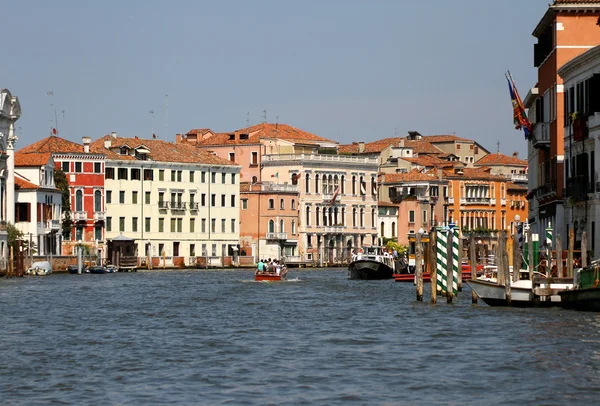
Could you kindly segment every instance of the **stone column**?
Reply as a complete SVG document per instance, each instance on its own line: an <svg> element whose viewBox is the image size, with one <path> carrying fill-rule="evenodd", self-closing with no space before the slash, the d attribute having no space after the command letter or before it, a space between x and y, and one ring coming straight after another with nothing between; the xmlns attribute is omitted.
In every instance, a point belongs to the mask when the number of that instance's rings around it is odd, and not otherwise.
<svg viewBox="0 0 600 406"><path fill-rule="evenodd" d="M18 138L14 133L14 123L11 123L9 127L9 134L7 138L7 167L6 190L6 211L7 209L6 221L15 224L15 202L14 179L14 146Z"/></svg>

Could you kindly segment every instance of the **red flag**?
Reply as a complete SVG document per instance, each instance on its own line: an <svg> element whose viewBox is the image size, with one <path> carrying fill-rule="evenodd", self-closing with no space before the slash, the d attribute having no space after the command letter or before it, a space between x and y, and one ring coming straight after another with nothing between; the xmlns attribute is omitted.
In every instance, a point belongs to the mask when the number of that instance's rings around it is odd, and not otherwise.
<svg viewBox="0 0 600 406"><path fill-rule="evenodd" d="M340 192L340 187L342 186L338 186L334 193L330 202L329 206L332 206L334 204L337 197Z"/></svg>
<svg viewBox="0 0 600 406"><path fill-rule="evenodd" d="M57 133L57 132L56 128L53 128L52 131L55 136Z"/></svg>

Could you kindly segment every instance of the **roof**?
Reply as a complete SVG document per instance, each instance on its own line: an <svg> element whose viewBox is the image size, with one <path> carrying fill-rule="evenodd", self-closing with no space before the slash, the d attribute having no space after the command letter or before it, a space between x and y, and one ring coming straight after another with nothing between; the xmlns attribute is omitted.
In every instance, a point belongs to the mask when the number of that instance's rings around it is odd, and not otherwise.
<svg viewBox="0 0 600 406"><path fill-rule="evenodd" d="M233 132L221 133L216 133L202 140L196 142L201 145L217 145L240 144L257 144L262 139L266 138L284 140L292 142L298 142L312 144L328 143L333 144L337 144L337 142L316 135L299 129L286 124L261 123L254 126L240 129ZM237 136L231 139L230 135L233 134L248 134L248 139L241 139Z"/></svg>
<svg viewBox="0 0 600 406"><path fill-rule="evenodd" d="M461 170L462 173L456 173L451 170L444 170L444 177L451 178L461 178L465 180L476 179L506 181L506 179L504 176L491 174L489 167L484 167L468 168L466 167Z"/></svg>
<svg viewBox="0 0 600 406"><path fill-rule="evenodd" d="M475 142L472 140L468 139L456 136L457 135L431 135L427 136L421 136L424 138L429 142L432 143L437 143L458 142Z"/></svg>
<svg viewBox="0 0 600 406"><path fill-rule="evenodd" d="M536 26L532 34L534 36L539 38L539 37L552 21L556 13L563 11L575 11L579 10L584 11L589 11L585 8L591 8L597 11L600 6L600 0L555 0L548 8Z"/></svg>
<svg viewBox="0 0 600 406"><path fill-rule="evenodd" d="M28 189L39 189L40 187L30 182L18 177L14 178L15 185L15 189L19 190L19 189L23 190Z"/></svg>
<svg viewBox="0 0 600 406"><path fill-rule="evenodd" d="M84 146L57 136L50 136L27 146L18 151L23 154L30 153L48 152L51 153L84 153Z"/></svg>
<svg viewBox="0 0 600 406"><path fill-rule="evenodd" d="M364 152L359 152L359 142L353 142L352 144L340 145L338 151L343 154L367 154L380 153L387 147L392 146L400 148L400 141L404 139L404 148L412 149L415 154L442 154L443 152L425 139L417 140L407 140L406 137L393 137L374 141L368 143L364 143Z"/></svg>
<svg viewBox="0 0 600 406"><path fill-rule="evenodd" d="M528 164L528 162L519 158L515 156L510 156L499 153L493 153L485 156L478 160L475 165L481 166L479 165L494 166L499 165L503 166L507 165L522 166L526 167Z"/></svg>
<svg viewBox="0 0 600 406"><path fill-rule="evenodd" d="M92 142L89 150L99 153L105 154L107 159L114 160L133 161L137 159L133 156L129 155L123 155L112 150L126 146L130 149L136 149L142 147L150 151L148 156L152 161L165 162L198 163L220 165L236 166L236 163L219 157L209 152L195 148L193 144L178 143L174 143L156 139L144 139L136 137L132 138L114 137L109 134ZM105 140L111 140L111 149L105 148Z"/></svg>
<svg viewBox="0 0 600 406"><path fill-rule="evenodd" d="M378 201L378 207L398 207L398 205L390 202Z"/></svg>
<svg viewBox="0 0 600 406"><path fill-rule="evenodd" d="M407 173L385 173L385 179L382 184L391 184L404 182L425 181L434 181L439 179L434 173L430 172L422 172L417 169L414 169Z"/></svg>
<svg viewBox="0 0 600 406"><path fill-rule="evenodd" d="M16 152L14 156L15 161L14 162L15 167L40 167L47 164L51 159L52 154L48 152L44 153L26 153Z"/></svg>
<svg viewBox="0 0 600 406"><path fill-rule="evenodd" d="M555 0L553 4L554 5L578 4L582 5L586 5L590 4L593 5L600 4L600 0Z"/></svg>
<svg viewBox="0 0 600 406"><path fill-rule="evenodd" d="M434 167L438 168L449 167L453 166L456 162L449 161L441 159L436 156L424 155L419 155L415 157L406 157L398 158L411 163L415 165L426 167Z"/></svg>
<svg viewBox="0 0 600 406"><path fill-rule="evenodd" d="M511 182L507 184L507 190L514 190L518 191L527 192L528 188L527 186Z"/></svg>

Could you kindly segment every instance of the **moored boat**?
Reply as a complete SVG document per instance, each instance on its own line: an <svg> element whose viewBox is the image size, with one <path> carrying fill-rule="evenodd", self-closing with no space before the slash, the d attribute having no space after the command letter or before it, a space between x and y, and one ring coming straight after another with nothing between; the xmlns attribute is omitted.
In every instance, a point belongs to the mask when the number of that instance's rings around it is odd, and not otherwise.
<svg viewBox="0 0 600 406"><path fill-rule="evenodd" d="M415 273L394 273L393 277L396 282L415 282ZM471 267L467 264L462 264L462 281L471 280ZM423 282L431 282L431 274L428 272L423 272ZM483 270L483 265L477 265L477 274L479 275Z"/></svg>
<svg viewBox="0 0 600 406"><path fill-rule="evenodd" d="M27 273L25 274L32 275L44 276L49 274L52 273L51 264L47 261L41 261L37 262L34 262L31 266L26 272Z"/></svg>
<svg viewBox="0 0 600 406"><path fill-rule="evenodd" d="M600 260L595 260L589 267L579 270L576 278L577 282L575 288L558 292L561 299L561 307L586 311L600 311L600 289L599 285L600 273Z"/></svg>
<svg viewBox="0 0 600 406"><path fill-rule="evenodd" d="M372 246L365 248L365 251L354 255L352 261L349 265L348 270L349 268L350 279L374 280L389 279L393 278L395 266L393 256L384 254L381 247Z"/></svg>
<svg viewBox="0 0 600 406"><path fill-rule="evenodd" d="M93 265L88 268L87 267L87 272L91 274L103 274L108 273L106 267L101 266L97 265Z"/></svg>

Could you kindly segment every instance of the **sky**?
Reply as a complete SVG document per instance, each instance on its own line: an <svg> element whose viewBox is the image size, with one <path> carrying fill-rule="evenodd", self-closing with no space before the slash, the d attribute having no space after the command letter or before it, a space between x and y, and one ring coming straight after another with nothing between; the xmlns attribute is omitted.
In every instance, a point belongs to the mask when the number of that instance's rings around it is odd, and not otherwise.
<svg viewBox="0 0 600 406"><path fill-rule="evenodd" d="M514 129L511 103L504 73L510 69L522 99L536 83L537 72L533 65L533 31L551 0L278 0L160 1L156 0L52 1L10 1L3 5L4 56L0 68L0 85L19 98L23 114L16 124L18 150L49 135L57 127L59 136L79 143L84 135L95 139L113 131L124 137L150 138L154 132L161 140L174 141L175 135L196 128L209 128L217 132L232 131L265 121L284 123L344 144L405 135L413 129L424 135L451 134L475 140L492 152L499 151L526 159L528 149L522 132Z"/></svg>

